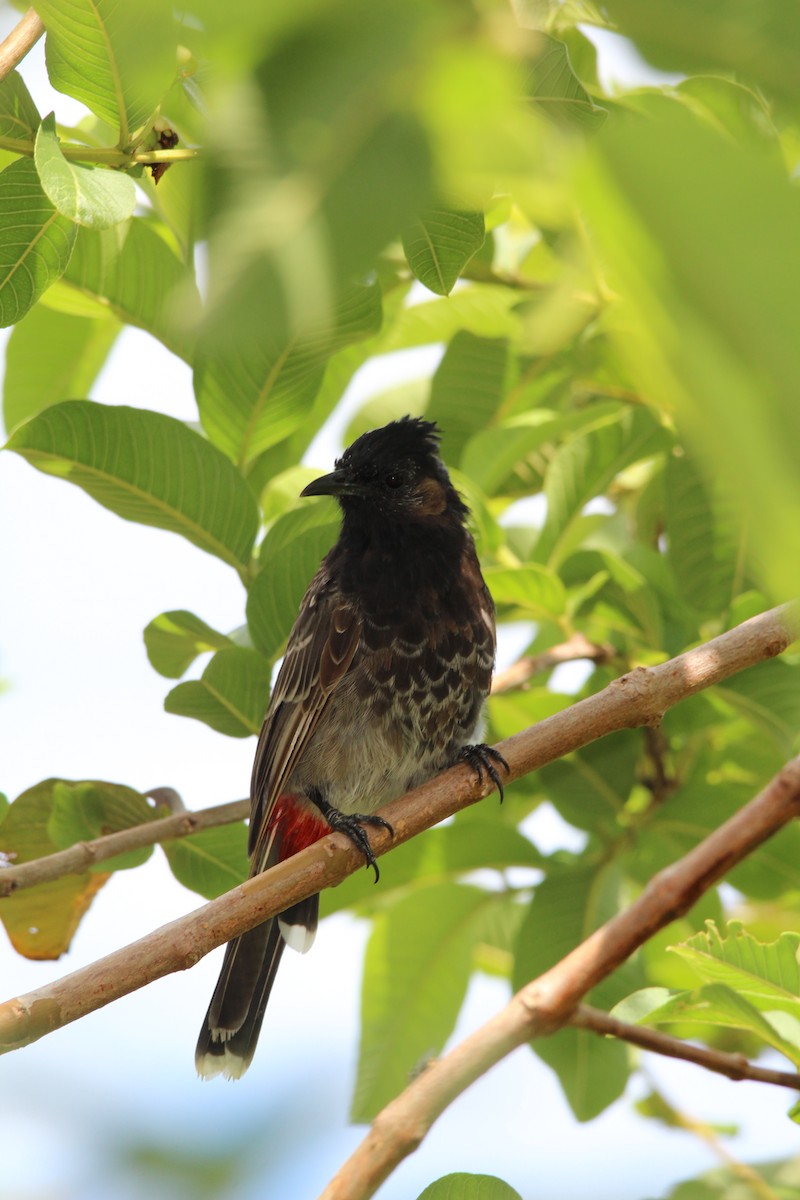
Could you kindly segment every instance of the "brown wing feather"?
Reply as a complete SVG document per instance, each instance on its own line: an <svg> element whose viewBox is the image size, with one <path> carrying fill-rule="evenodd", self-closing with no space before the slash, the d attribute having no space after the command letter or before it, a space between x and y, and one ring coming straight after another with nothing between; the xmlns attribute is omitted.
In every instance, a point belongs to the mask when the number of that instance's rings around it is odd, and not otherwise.
<svg viewBox="0 0 800 1200"><path fill-rule="evenodd" d="M288 641L285 657L278 675L259 738L251 780L251 817L249 841L254 873L263 869L269 840L269 819L276 803L319 722L330 696L349 669L359 642L362 626L361 616L350 602L345 601L334 587L324 564L307 591Z"/></svg>

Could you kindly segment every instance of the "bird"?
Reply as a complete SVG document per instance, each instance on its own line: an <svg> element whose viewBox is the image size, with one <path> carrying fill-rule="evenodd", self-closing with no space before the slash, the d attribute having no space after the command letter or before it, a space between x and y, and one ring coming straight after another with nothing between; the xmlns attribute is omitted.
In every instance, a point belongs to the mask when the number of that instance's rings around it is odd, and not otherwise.
<svg viewBox="0 0 800 1200"><path fill-rule="evenodd" d="M500 768L509 769L498 751L475 741L495 664L495 607L480 570L475 544L467 526L468 509L452 483L439 451L441 433L433 421L407 416L361 435L335 462L333 471L309 483L301 497L334 496L341 507L341 532L306 591L289 638L260 733L252 771L249 847L252 877L337 829L349 835L378 879L379 870L364 826L393 828L374 811L461 760L470 764L482 782L486 774L503 796ZM319 897L315 894L231 941L196 1045L196 1068L201 1077L241 1078L251 1063L275 976L286 944L304 953L311 946L317 926Z"/></svg>

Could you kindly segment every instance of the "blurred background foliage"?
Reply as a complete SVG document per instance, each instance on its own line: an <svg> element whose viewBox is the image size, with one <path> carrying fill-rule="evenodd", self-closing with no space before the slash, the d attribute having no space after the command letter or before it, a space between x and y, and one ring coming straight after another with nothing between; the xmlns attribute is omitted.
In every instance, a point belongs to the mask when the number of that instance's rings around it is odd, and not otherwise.
<svg viewBox="0 0 800 1200"><path fill-rule="evenodd" d="M441 423L444 455L467 501L503 635L531 657L574 640L572 672L541 670L489 701L489 738L516 732L636 665L661 662L797 592L800 414L799 86L797 13L783 4L538 0L298 0L228 6L192 0L176 12L163 0L123 7L106 0L41 0L51 84L87 107L73 127L47 121L16 71L0 87L0 323L11 326L2 404L10 449L41 470L78 485L119 517L173 531L229 565L243 582L241 625L217 631L204 618L202 596L186 595L187 608L154 615L143 635L152 667L169 681L165 709L234 738L255 735L300 597L339 526L331 503L296 499L317 467L307 452L334 413L348 412L346 438L410 411ZM659 729L617 733L515 784L503 808L479 806L386 857L378 890L361 874L322 899L327 913L347 908L373 920L364 973L360 1065L351 1115L365 1121L403 1087L410 1070L448 1041L475 970L523 983L552 964L761 788L798 746L800 663L787 654L677 706ZM798 979L800 831L783 831L591 995L593 1003L750 1056L769 1046L800 1065ZM0 823L0 847L19 861L159 815L152 802L118 783L31 780ZM192 368L198 419L188 424L158 412L159 379L142 380L141 407L99 405L88 397L123 326L141 327ZM111 871L139 866L145 853L12 896L0 913L17 951L34 958L57 957ZM590 1121L620 1096L638 1062L627 1046L568 1029L533 1047L556 1073L578 1121ZM163 847L176 878L205 897L225 891L246 873L244 827L230 825ZM609 95L596 71L598 30L626 36L670 81ZM131 1151L141 1170L170 1172L181 1195L224 1195L234 1159L208 1166L142 1147ZM529 818L546 803L574 830L572 851L538 849ZM393 364L422 347L440 347L437 367L397 384ZM382 382L358 409L348 401L350 380L376 362ZM716 1177L679 1188L681 1199L734 1194ZM761 1181L778 1196L791 1167L772 1166ZM675 1125L654 1102L641 1117Z"/></svg>

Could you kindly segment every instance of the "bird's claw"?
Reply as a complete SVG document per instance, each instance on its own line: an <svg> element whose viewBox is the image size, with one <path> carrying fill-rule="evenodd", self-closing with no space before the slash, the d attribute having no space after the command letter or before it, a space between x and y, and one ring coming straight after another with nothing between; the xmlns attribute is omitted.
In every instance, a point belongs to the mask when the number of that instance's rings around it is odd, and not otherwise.
<svg viewBox="0 0 800 1200"><path fill-rule="evenodd" d="M473 768L481 785L486 774L497 789L501 804L504 799L504 787L500 776L495 764L502 766L508 775L510 771L509 765L501 753L487 744L469 744L462 747L459 753L459 760L463 761Z"/></svg>
<svg viewBox="0 0 800 1200"><path fill-rule="evenodd" d="M375 884L379 880L380 874L376 859L368 837L362 826L367 825L386 829L393 838L394 830L391 824L382 817L371 814L345 814L331 806L323 812L332 830L344 833L365 857L367 869L372 868L375 874Z"/></svg>

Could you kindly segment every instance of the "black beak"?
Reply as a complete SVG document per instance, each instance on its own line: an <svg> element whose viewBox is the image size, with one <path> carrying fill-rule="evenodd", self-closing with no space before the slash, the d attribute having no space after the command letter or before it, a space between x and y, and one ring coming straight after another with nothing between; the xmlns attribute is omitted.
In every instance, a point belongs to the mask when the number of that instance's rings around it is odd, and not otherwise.
<svg viewBox="0 0 800 1200"><path fill-rule="evenodd" d="M300 493L300 497L329 495L336 497L348 495L363 495L363 488L352 480L346 470L338 469L311 482Z"/></svg>

